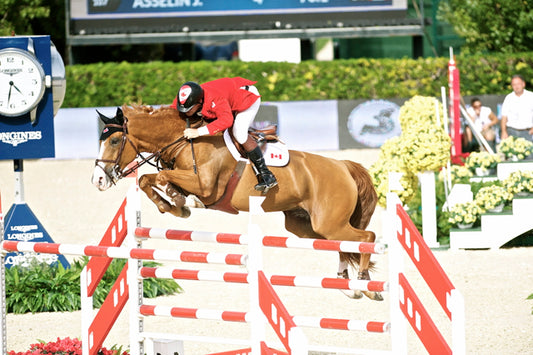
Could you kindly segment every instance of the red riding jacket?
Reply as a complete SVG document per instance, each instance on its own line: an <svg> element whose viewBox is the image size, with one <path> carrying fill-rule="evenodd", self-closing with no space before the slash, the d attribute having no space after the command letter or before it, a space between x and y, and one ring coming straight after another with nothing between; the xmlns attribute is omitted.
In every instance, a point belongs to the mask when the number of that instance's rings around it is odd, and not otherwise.
<svg viewBox="0 0 533 355"><path fill-rule="evenodd" d="M211 136L232 126L234 121L234 115L247 109L260 97L242 87L253 85L257 82L239 77L233 78L223 78L210 81L200 85L204 91L204 101L201 113L207 120L214 120L206 126ZM170 107L177 109L177 96Z"/></svg>

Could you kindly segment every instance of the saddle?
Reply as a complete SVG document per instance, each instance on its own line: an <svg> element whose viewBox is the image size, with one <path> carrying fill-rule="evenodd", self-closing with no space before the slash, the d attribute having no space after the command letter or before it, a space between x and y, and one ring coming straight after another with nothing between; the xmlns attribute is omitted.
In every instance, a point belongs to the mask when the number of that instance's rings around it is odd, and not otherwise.
<svg viewBox="0 0 533 355"><path fill-rule="evenodd" d="M266 143L280 143L284 144L278 136L277 133L277 125L271 124L263 128L259 128L249 127L248 133L257 143L259 147L264 154L266 150ZM241 145L235 139L231 130L228 130L231 140L236 148L240 156L247 159L246 153Z"/></svg>

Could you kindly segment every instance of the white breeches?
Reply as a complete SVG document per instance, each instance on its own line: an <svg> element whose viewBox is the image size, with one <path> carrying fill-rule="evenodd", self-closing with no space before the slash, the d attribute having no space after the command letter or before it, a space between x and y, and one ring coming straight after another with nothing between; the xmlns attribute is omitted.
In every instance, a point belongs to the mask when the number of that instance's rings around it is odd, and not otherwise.
<svg viewBox="0 0 533 355"><path fill-rule="evenodd" d="M254 120L257 113L260 107L261 99L259 96L258 98L249 108L244 111L238 113L235 118L233 126L233 134L238 143L243 144L246 142L248 135L248 130L250 126ZM258 89L254 86L249 86L248 91L249 91L257 95L259 95Z"/></svg>

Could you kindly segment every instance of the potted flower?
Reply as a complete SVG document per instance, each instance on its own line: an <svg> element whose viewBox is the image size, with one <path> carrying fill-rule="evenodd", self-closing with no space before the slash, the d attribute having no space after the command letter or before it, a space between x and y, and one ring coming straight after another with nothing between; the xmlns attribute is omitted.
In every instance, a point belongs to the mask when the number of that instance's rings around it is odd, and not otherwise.
<svg viewBox="0 0 533 355"><path fill-rule="evenodd" d="M499 143L497 147L497 151L505 156L506 160L517 161L525 159L528 156L533 153L533 143L523 138L519 137L510 136Z"/></svg>
<svg viewBox="0 0 533 355"><path fill-rule="evenodd" d="M484 152L473 152L466 158L465 162L465 166L475 173L479 176L486 176L490 174L490 169L495 169L498 163L501 162L500 156L496 154L492 154L482 151Z"/></svg>
<svg viewBox="0 0 533 355"><path fill-rule="evenodd" d="M504 187L497 185L489 185L481 188L477 193L475 197L475 202L484 210L491 212L501 212L508 201L512 200L513 195Z"/></svg>
<svg viewBox="0 0 533 355"><path fill-rule="evenodd" d="M527 195L533 193L533 171L516 171L511 173L507 178L502 181L502 185L506 188L509 193L520 196Z"/></svg>
<svg viewBox="0 0 533 355"><path fill-rule="evenodd" d="M461 229L470 228L477 220L483 211L479 205L474 201L469 201L469 202L457 204L450 208L448 215L448 221L453 225L455 225Z"/></svg>
<svg viewBox="0 0 533 355"><path fill-rule="evenodd" d="M473 173L466 167L462 165L454 165L456 164L450 166L450 171L449 169L451 179L453 184L470 184L470 178L473 177ZM444 181L446 177L446 170L442 169L439 175L439 180Z"/></svg>

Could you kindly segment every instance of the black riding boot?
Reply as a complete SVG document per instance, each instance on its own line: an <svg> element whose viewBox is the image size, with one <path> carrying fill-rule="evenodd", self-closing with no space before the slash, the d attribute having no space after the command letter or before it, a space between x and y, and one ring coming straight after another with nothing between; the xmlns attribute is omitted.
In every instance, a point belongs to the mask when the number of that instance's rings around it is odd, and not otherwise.
<svg viewBox="0 0 533 355"><path fill-rule="evenodd" d="M261 191L265 193L278 184L275 177L266 165L263 155L259 147L255 147L255 148L247 153L248 158L249 158L255 167L256 175L258 179L258 184L254 186L256 190Z"/></svg>

